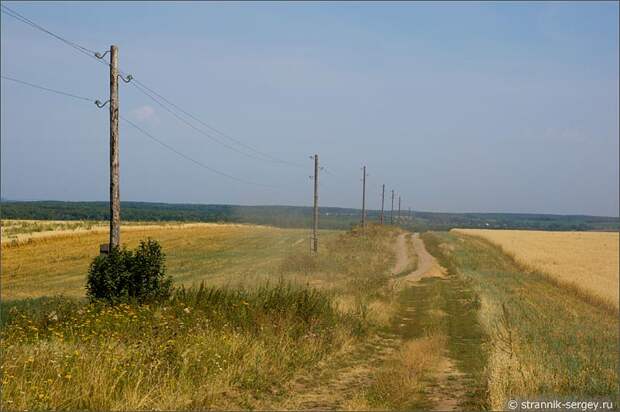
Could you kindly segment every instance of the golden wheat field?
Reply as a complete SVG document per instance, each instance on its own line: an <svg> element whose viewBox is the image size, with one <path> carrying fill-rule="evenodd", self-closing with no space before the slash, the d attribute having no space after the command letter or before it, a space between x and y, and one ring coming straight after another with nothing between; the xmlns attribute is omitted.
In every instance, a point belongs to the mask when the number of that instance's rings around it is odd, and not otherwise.
<svg viewBox="0 0 620 412"><path fill-rule="evenodd" d="M559 281L573 285L595 297L618 307L619 303L619 233L611 232L561 232L510 230L453 229L454 232L482 237L501 247L505 252L511 255L520 263L527 267L541 271Z"/></svg>

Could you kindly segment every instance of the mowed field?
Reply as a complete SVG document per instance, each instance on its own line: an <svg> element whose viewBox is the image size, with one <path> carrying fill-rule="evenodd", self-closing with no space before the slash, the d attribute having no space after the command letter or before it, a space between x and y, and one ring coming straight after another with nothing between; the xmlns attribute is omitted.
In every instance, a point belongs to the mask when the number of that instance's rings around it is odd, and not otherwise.
<svg viewBox="0 0 620 412"><path fill-rule="evenodd" d="M150 237L160 241L167 256L167 267L176 284L190 286L204 280L210 285L219 286L258 282L277 272L282 259L294 251L309 247L309 230L286 230L263 226L201 223L189 224L143 224L137 225L130 223L122 227L122 243L133 249L143 239ZM46 230L38 232L20 234L19 243L3 240L1 264L2 264L1 287L2 299L8 300L58 295L85 297L85 284L90 262L99 252L99 245L108 242L108 228L82 222L57 226L57 230ZM325 231L323 237L333 236L335 232ZM41 222L39 226L48 227L50 223Z"/></svg>
<svg viewBox="0 0 620 412"><path fill-rule="evenodd" d="M514 257L517 262L526 267L545 273L560 282L572 285L600 300L617 308L619 300L619 233L611 232L556 232L507 230L453 229L454 232L481 237L501 247L504 252Z"/></svg>

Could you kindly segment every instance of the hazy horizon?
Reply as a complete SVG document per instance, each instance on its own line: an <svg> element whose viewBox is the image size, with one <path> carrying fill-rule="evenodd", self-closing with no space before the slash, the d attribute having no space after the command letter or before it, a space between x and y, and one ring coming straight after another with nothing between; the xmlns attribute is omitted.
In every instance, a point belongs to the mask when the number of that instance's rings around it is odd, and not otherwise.
<svg viewBox="0 0 620 412"><path fill-rule="evenodd" d="M512 214L572 216L583 216L609 218L620 218L620 216L614 215L569 214L555 213L519 212L476 211L455 211L433 210L422 210L412 208L410 212L421 213L458 214ZM166 204L170 205L215 206L222 206L263 207L299 207L312 208L312 205L256 204L207 203L181 202L169 202L147 201L131 199L123 199L122 202L139 203ZM2 202L73 202L100 203L105 202L109 203L109 200L74 200L52 199L10 199L2 198ZM336 208L357 210L361 212L361 207L349 207L328 204L321 205L319 209L332 208ZM367 212L380 212L381 208L368 208ZM407 213L407 209L402 209L402 213ZM390 208L384 210L389 213Z"/></svg>
<svg viewBox="0 0 620 412"><path fill-rule="evenodd" d="M121 201L202 204L310 206L312 202L312 154L318 153L326 171L320 174L320 206L361 208L361 165L368 165L367 208L380 209L381 184L386 184L386 206L392 188L403 196L403 210L457 213L532 213L619 217L619 7L617 2L525 3L385 3L37 3L7 1L2 3L69 40L101 52L117 43L122 69L198 118L231 136L291 165L247 157L215 143L180 122L130 84L120 84L120 113L176 150L226 174L275 187L251 186L214 174L163 148L121 122ZM19 200L108 201L108 109L1 80L1 198ZM108 68L3 13L1 17L1 75L103 101L108 100Z"/></svg>

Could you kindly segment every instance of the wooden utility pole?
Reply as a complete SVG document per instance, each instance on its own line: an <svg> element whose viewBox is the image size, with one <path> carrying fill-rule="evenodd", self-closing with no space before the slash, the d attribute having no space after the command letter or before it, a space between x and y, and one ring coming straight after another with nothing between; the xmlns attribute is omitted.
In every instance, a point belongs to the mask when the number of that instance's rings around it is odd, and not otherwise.
<svg viewBox="0 0 620 412"><path fill-rule="evenodd" d="M110 251L115 247L120 246L120 205L119 172L119 113L118 90L118 46L112 45L110 49L110 99L109 103L110 123L110 236L109 245Z"/></svg>
<svg viewBox="0 0 620 412"><path fill-rule="evenodd" d="M394 190L392 190L391 203L390 223L391 224L393 224L394 205Z"/></svg>
<svg viewBox="0 0 620 412"><path fill-rule="evenodd" d="M366 166L363 166L363 186L362 207L362 217L361 222L362 228L364 228L366 224L366 219L365 202L365 198L366 178Z"/></svg>
<svg viewBox="0 0 620 412"><path fill-rule="evenodd" d="M318 184L319 162L318 156L316 153L314 156L314 198L313 221L313 235L312 250L316 255L318 252L318 221L319 217L318 202Z"/></svg>
<svg viewBox="0 0 620 412"><path fill-rule="evenodd" d="M398 221L400 224L401 218L401 197L399 194L398 201Z"/></svg>
<svg viewBox="0 0 620 412"><path fill-rule="evenodd" d="M385 184L383 184L382 187L382 196L381 207L380 224L383 225L384 223L384 202L385 188Z"/></svg>

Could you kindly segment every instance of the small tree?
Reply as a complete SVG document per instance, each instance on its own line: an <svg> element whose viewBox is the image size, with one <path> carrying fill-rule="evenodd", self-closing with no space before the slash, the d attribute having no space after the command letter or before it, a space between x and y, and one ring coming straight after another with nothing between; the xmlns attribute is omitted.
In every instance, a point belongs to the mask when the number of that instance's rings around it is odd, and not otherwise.
<svg viewBox="0 0 620 412"><path fill-rule="evenodd" d="M135 252L130 251L125 248L113 248L108 255L97 256L90 265L86 289L88 296L92 299L101 299L113 302L132 299L142 302L169 297L172 287L172 278L166 275L165 256L158 242L149 238L145 241L141 241Z"/></svg>

